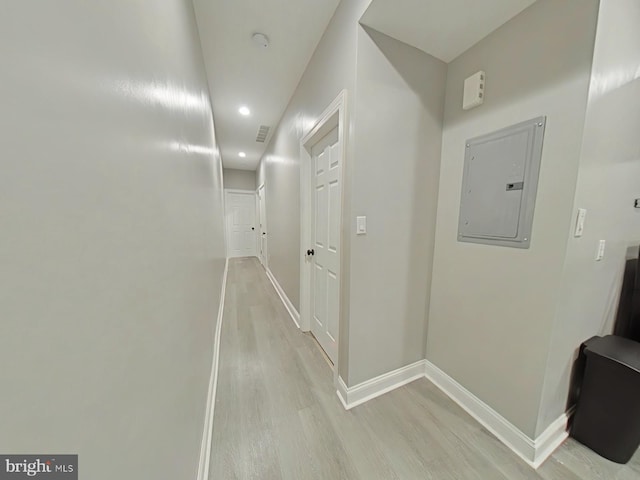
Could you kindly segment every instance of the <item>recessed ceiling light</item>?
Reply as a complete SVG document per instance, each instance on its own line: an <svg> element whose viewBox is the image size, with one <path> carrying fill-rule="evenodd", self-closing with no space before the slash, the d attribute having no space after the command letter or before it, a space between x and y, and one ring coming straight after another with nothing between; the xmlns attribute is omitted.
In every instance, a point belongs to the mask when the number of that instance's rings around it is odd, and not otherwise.
<svg viewBox="0 0 640 480"><path fill-rule="evenodd" d="M246 106L241 106L238 111L239 111L240 114L244 116L249 116L251 112L249 108Z"/></svg>
<svg viewBox="0 0 640 480"><path fill-rule="evenodd" d="M241 158L245 158L246 157L246 153L244 152L239 152L238 156Z"/></svg>

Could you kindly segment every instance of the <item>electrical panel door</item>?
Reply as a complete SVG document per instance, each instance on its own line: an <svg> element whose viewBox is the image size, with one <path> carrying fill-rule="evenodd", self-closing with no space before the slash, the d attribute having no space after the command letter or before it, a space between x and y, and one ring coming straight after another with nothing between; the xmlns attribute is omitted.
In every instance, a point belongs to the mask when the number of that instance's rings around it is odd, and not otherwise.
<svg viewBox="0 0 640 480"><path fill-rule="evenodd" d="M542 145L546 120L544 116L466 141L466 148L458 236L459 241L523 248L529 248L542 149Z"/></svg>

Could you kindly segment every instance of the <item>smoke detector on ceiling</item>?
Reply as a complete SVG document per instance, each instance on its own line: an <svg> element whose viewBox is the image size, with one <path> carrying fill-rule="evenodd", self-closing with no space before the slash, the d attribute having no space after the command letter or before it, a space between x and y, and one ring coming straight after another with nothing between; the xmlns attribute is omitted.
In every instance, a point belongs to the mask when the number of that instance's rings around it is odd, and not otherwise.
<svg viewBox="0 0 640 480"><path fill-rule="evenodd" d="M254 33L252 36L252 40L255 45L262 48L267 48L269 45L269 40L267 36L265 34L261 33Z"/></svg>

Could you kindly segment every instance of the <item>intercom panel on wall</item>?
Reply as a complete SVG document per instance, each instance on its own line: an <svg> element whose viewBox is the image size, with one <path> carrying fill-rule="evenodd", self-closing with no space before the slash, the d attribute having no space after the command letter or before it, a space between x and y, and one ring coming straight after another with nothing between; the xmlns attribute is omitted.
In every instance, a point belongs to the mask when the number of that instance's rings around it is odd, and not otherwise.
<svg viewBox="0 0 640 480"><path fill-rule="evenodd" d="M540 117L466 141L466 147L458 235L458 241L521 248L529 248L546 120L546 117Z"/></svg>

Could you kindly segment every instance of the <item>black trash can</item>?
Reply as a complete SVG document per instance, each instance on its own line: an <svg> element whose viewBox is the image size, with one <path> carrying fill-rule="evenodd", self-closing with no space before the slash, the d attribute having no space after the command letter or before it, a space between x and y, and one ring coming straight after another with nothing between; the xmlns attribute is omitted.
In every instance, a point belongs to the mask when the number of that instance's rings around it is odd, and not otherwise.
<svg viewBox="0 0 640 480"><path fill-rule="evenodd" d="M571 432L571 436L603 457L618 463L627 463L631 458L640 444L640 343L624 338L615 336L593 337L582 345L586 359L586 366Z"/></svg>

